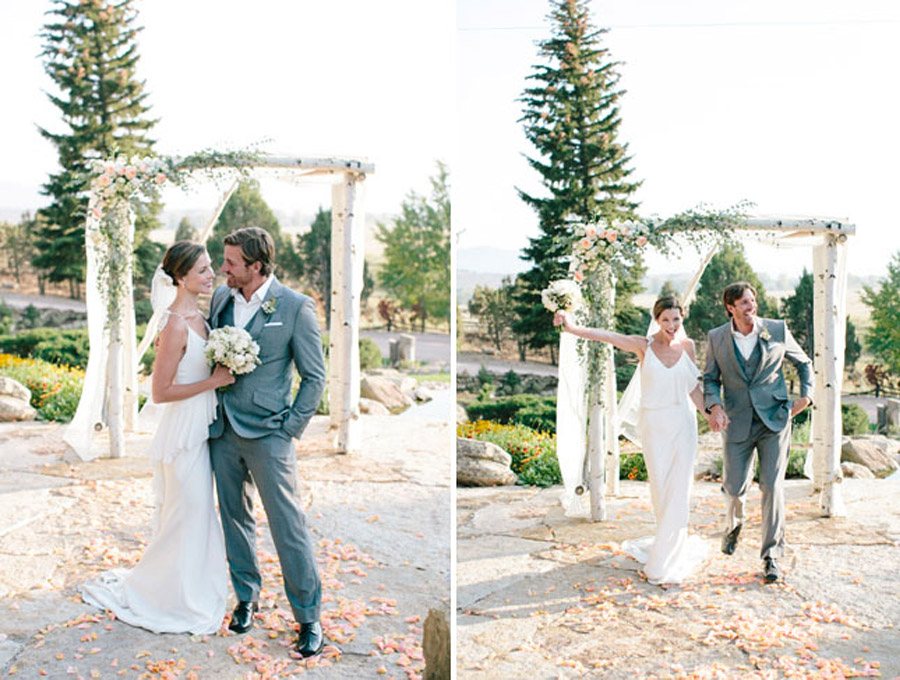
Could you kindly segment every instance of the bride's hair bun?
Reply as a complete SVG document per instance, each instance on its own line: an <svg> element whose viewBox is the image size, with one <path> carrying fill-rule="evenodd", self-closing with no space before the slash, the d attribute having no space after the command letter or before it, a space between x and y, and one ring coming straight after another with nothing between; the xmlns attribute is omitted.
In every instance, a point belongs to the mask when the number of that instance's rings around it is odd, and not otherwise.
<svg viewBox="0 0 900 680"><path fill-rule="evenodd" d="M173 285L177 285L179 280L188 274L199 258L205 251L205 246L191 241L183 240L172 244L167 250L163 258L162 265L163 271L172 279Z"/></svg>

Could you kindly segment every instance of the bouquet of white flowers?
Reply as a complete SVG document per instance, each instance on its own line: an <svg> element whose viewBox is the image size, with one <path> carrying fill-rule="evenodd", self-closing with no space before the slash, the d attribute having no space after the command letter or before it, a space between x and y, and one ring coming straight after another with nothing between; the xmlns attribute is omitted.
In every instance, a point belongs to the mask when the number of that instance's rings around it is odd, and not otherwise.
<svg viewBox="0 0 900 680"><path fill-rule="evenodd" d="M229 326L212 330L209 334L205 351L205 355L211 364L221 364L230 369L233 374L240 375L250 373L260 364L259 355L259 346L245 329Z"/></svg>
<svg viewBox="0 0 900 680"><path fill-rule="evenodd" d="M560 310L571 311L582 299L580 288L576 282L571 279L560 280L552 281L546 289L542 290L541 295L542 305L551 312L556 312Z"/></svg>

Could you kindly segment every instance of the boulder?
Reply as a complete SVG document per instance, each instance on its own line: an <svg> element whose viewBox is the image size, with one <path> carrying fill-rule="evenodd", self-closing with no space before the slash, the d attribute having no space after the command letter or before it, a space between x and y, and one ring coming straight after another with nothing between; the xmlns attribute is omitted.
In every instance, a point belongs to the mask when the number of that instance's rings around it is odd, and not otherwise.
<svg viewBox="0 0 900 680"><path fill-rule="evenodd" d="M30 390L16 380L4 376L0 376L0 395L5 396L10 396L28 403L32 397Z"/></svg>
<svg viewBox="0 0 900 680"><path fill-rule="evenodd" d="M849 462L841 462L841 468L844 478L871 479L875 478L874 473L865 466Z"/></svg>
<svg viewBox="0 0 900 680"><path fill-rule="evenodd" d="M413 404L412 400L400 390L398 386L390 379L378 376L366 376L362 378L360 394L362 398L374 400L382 404L391 412L400 412Z"/></svg>
<svg viewBox="0 0 900 680"><path fill-rule="evenodd" d="M364 414L373 415L390 415L390 412L386 406L379 402L371 399L361 398L359 404L360 412Z"/></svg>
<svg viewBox="0 0 900 680"><path fill-rule="evenodd" d="M842 446L841 455L841 461L859 464L867 468L877 475L887 474L898 469L898 464L891 455L884 452L876 443L866 438L846 438Z"/></svg>
<svg viewBox="0 0 900 680"><path fill-rule="evenodd" d="M464 423L469 421L467 413L465 409L462 405L458 404L456 406L456 423Z"/></svg>
<svg viewBox="0 0 900 680"><path fill-rule="evenodd" d="M464 438L457 438L457 485L462 486L493 486L512 485L516 483L517 478L510 468L512 458L508 453L495 444Z"/></svg>
<svg viewBox="0 0 900 680"><path fill-rule="evenodd" d="M419 386L414 389L413 395L415 400L421 402L426 402L431 401L434 397L433 392L427 388L422 386Z"/></svg>
<svg viewBox="0 0 900 680"><path fill-rule="evenodd" d="M424 680L449 680L451 676L451 638L449 620L449 614L447 610L430 609L424 623L423 638L423 652L425 664Z"/></svg>
<svg viewBox="0 0 900 680"><path fill-rule="evenodd" d="M870 442L875 445L886 454L893 457L900 453L900 441L883 435L869 435L863 438L863 439Z"/></svg>
<svg viewBox="0 0 900 680"><path fill-rule="evenodd" d="M34 408L32 408L28 401L7 395L0 395L0 422L26 421L35 419L37 412Z"/></svg>

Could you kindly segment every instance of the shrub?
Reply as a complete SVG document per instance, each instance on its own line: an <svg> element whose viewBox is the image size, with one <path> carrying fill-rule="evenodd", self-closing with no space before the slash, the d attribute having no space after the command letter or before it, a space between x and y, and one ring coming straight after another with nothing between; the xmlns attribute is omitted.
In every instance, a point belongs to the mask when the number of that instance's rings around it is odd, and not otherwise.
<svg viewBox="0 0 900 680"><path fill-rule="evenodd" d="M359 341L359 346L360 366L361 370L367 370L377 368L381 368L382 364L382 355L376 343L370 338L362 337Z"/></svg>
<svg viewBox="0 0 900 680"><path fill-rule="evenodd" d="M869 432L869 419L864 409L857 404L841 404L842 430L842 435L854 435L865 434Z"/></svg>
<svg viewBox="0 0 900 680"><path fill-rule="evenodd" d="M85 374L81 369L56 366L43 360L16 357L8 354L0 354L0 374L12 378L27 387L32 393L31 404L38 412L41 419L53 421L68 422L73 417L80 398Z"/></svg>
<svg viewBox="0 0 900 680"><path fill-rule="evenodd" d="M555 400L551 399L545 399L544 401L520 409L513 417L512 423L524 425L538 431L555 434L556 420L556 409Z"/></svg>
<svg viewBox="0 0 900 680"><path fill-rule="evenodd" d="M552 396L543 396L522 394L508 397L500 397L489 401L480 399L470 404L467 408L467 414L471 420L489 420L504 424L514 423L516 414L524 409L532 410L545 405L551 406L555 410L556 399ZM555 421L552 430L555 430Z"/></svg>
<svg viewBox="0 0 900 680"><path fill-rule="evenodd" d="M556 440L555 435L535 431L523 425L506 425L484 420L478 420L457 425L458 436L493 443L505 450L512 456L511 468L517 475L521 484L545 487L561 483L562 479L556 455Z"/></svg>
<svg viewBox="0 0 900 680"><path fill-rule="evenodd" d="M648 476L643 454L627 454L620 457L619 480L627 480L646 481Z"/></svg>
<svg viewBox="0 0 900 680"><path fill-rule="evenodd" d="M56 365L76 367L82 369L86 368L89 352L89 342L87 333L76 332L62 334L42 341L35 345L32 354L33 358L40 359Z"/></svg>

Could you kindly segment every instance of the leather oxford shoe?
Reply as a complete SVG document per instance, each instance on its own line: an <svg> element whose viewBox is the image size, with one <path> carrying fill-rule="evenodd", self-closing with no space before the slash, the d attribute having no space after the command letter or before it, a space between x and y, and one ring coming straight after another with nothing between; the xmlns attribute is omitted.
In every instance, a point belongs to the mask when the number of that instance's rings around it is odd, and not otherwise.
<svg viewBox="0 0 900 680"><path fill-rule="evenodd" d="M724 554L731 555L734 553L738 544L739 535L741 531L742 525L737 525L733 530L725 534L722 540L721 549Z"/></svg>
<svg viewBox="0 0 900 680"><path fill-rule="evenodd" d="M296 650L302 657L307 658L319 654L322 650L324 646L324 634L320 621L305 623L301 623L299 633Z"/></svg>
<svg viewBox="0 0 900 680"><path fill-rule="evenodd" d="M245 633L252 629L254 624L253 617L258 610L258 602L240 601L234 609L231 620L228 627L230 631L240 634Z"/></svg>
<svg viewBox="0 0 900 680"><path fill-rule="evenodd" d="M781 579L781 571L775 558L769 557L764 558L764 574L766 582L773 583Z"/></svg>

